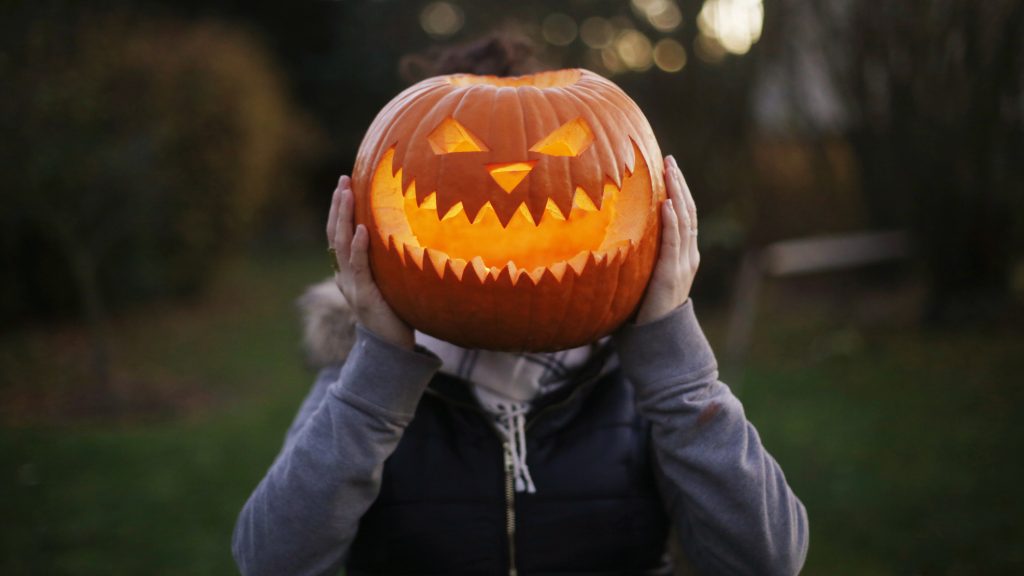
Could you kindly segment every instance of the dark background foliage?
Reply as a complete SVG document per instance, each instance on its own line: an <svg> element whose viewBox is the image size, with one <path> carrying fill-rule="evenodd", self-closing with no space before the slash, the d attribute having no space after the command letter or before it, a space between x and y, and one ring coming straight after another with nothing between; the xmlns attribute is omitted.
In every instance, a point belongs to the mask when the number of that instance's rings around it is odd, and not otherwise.
<svg viewBox="0 0 1024 576"><path fill-rule="evenodd" d="M1021 477L1020 374L1024 366L1024 2L1017 0L729 0L315 1L311 2L7 0L0 13L0 366L0 573L224 573L232 570L225 539L242 500L268 464L310 377L302 368L290 303L305 284L325 275L321 222L337 176L350 170L364 131L385 102L435 66L447 47L497 34L529 49L524 65L535 68L585 66L610 77L641 105L666 152L676 155L700 206L702 267L694 292L730 383L811 511L813 531L808 574L1001 574L1024 569L1019 522L1024 503L1015 487ZM785 278L746 264L768 262L778 242L897 230L910 240L905 257L871 266Z"/></svg>

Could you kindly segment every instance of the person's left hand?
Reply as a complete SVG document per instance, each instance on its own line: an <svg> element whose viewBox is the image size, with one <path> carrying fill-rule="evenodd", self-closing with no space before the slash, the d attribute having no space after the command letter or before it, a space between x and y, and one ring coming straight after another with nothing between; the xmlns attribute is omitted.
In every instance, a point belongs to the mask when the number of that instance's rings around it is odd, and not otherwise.
<svg viewBox="0 0 1024 576"><path fill-rule="evenodd" d="M665 160L665 181L668 198L662 203L662 235L659 253L645 296L641 303L635 320L636 324L643 324L661 318L684 303L688 298L700 261L697 242L697 218L696 207L689 189L674 157L668 155Z"/></svg>

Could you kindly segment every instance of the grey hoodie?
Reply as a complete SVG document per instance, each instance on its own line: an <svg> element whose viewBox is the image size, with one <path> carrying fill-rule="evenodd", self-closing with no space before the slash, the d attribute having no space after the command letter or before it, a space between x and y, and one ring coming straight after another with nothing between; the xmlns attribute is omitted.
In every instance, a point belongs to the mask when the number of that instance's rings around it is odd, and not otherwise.
<svg viewBox="0 0 1024 576"><path fill-rule="evenodd" d="M679 544L694 569L701 574L793 575L799 573L806 555L809 537L806 510L786 482L782 470L764 448L753 425L746 420L741 403L717 377L716 361L688 301L669 315L648 324L623 326L613 339L625 376L634 388L639 409L651 423L657 475ZM281 452L242 509L233 536L233 555L243 575L314 575L338 573L357 532L360 519L378 495L384 462L393 451L415 412L420 397L441 363L427 352L398 349L357 326L355 342L343 366L323 369L289 430Z"/></svg>

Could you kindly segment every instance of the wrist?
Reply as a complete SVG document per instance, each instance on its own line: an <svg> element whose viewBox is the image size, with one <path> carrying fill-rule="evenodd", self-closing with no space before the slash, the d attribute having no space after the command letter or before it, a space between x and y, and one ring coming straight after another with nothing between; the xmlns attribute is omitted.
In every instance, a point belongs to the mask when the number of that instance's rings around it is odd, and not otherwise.
<svg viewBox="0 0 1024 576"><path fill-rule="evenodd" d="M378 339L398 348L409 351L414 350L415 346L414 332L412 328L395 318L393 322L364 322L361 320L357 323L365 330Z"/></svg>
<svg viewBox="0 0 1024 576"><path fill-rule="evenodd" d="M647 384L668 381L693 373L717 369L714 355L700 327L693 309L693 301L689 299L665 316L643 324L625 324L613 337L626 376L636 385L643 386Z"/></svg>
<svg viewBox="0 0 1024 576"><path fill-rule="evenodd" d="M632 322L635 325L643 325L655 322L666 317L685 304L690 301L688 294L685 293L680 296L662 301L656 302L645 302L638 311Z"/></svg>
<svg viewBox="0 0 1024 576"><path fill-rule="evenodd" d="M356 402L367 409L382 410L405 419L411 418L421 395L432 377L440 367L441 361L428 351L403 349L396 346L368 330L362 325L357 325L356 343L343 368L339 380L330 388L336 397Z"/></svg>

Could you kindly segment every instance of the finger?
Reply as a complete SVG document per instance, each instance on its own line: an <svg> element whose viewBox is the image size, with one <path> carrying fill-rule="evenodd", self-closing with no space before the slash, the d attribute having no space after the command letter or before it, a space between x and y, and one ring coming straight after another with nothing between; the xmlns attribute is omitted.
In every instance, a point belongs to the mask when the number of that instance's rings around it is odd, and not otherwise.
<svg viewBox="0 0 1024 576"><path fill-rule="evenodd" d="M668 169L670 192L673 198L672 204L674 209L680 245L678 256L681 259L689 255L692 244L691 223L683 195L684 182L676 160L671 155Z"/></svg>
<svg viewBox="0 0 1024 576"><path fill-rule="evenodd" d="M673 201L672 203L679 223L678 227L680 232L684 233L691 228L691 223L689 219L689 214L686 208L686 203L683 191L683 179L677 163L674 157L669 156L666 183L669 196Z"/></svg>
<svg viewBox="0 0 1024 576"><path fill-rule="evenodd" d="M363 224L357 226L351 243L350 264L354 282L360 291L373 287L368 258L369 235L367 229Z"/></svg>
<svg viewBox="0 0 1024 576"><path fill-rule="evenodd" d="M672 199L667 199L662 206L662 218L663 222L662 233L662 241L661 246L662 256L659 257L659 261L678 262L681 246L681 239L676 210Z"/></svg>
<svg viewBox="0 0 1024 576"><path fill-rule="evenodd" d="M340 192L340 189L336 187L333 193L327 221L326 232L327 241L329 246L333 245Z"/></svg>
<svg viewBox="0 0 1024 576"><path fill-rule="evenodd" d="M328 244L333 246L334 237L335 235L337 214L340 200L340 192L343 186L343 183L347 183L348 176L343 175L340 179L332 195L332 199L327 222L327 236Z"/></svg>
<svg viewBox="0 0 1024 576"><path fill-rule="evenodd" d="M676 165L677 172L685 202L687 216L688 228L685 232L687 236L686 243L687 248L686 251L690 265L695 269L699 264L698 233L699 227L696 206L690 189L685 179L685 177Z"/></svg>
<svg viewBox="0 0 1024 576"><path fill-rule="evenodd" d="M345 187L340 189L340 196L338 214L336 221L336 229L334 237L334 245L340 266L344 269L348 266L350 258L349 257L353 235L353 209L354 201L352 192L350 188Z"/></svg>
<svg viewBox="0 0 1024 576"><path fill-rule="evenodd" d="M685 177L679 169L677 164L678 175L680 180L686 208L689 218L689 222L692 230L698 230L698 224L696 204L693 198L692 193L685 179Z"/></svg>

